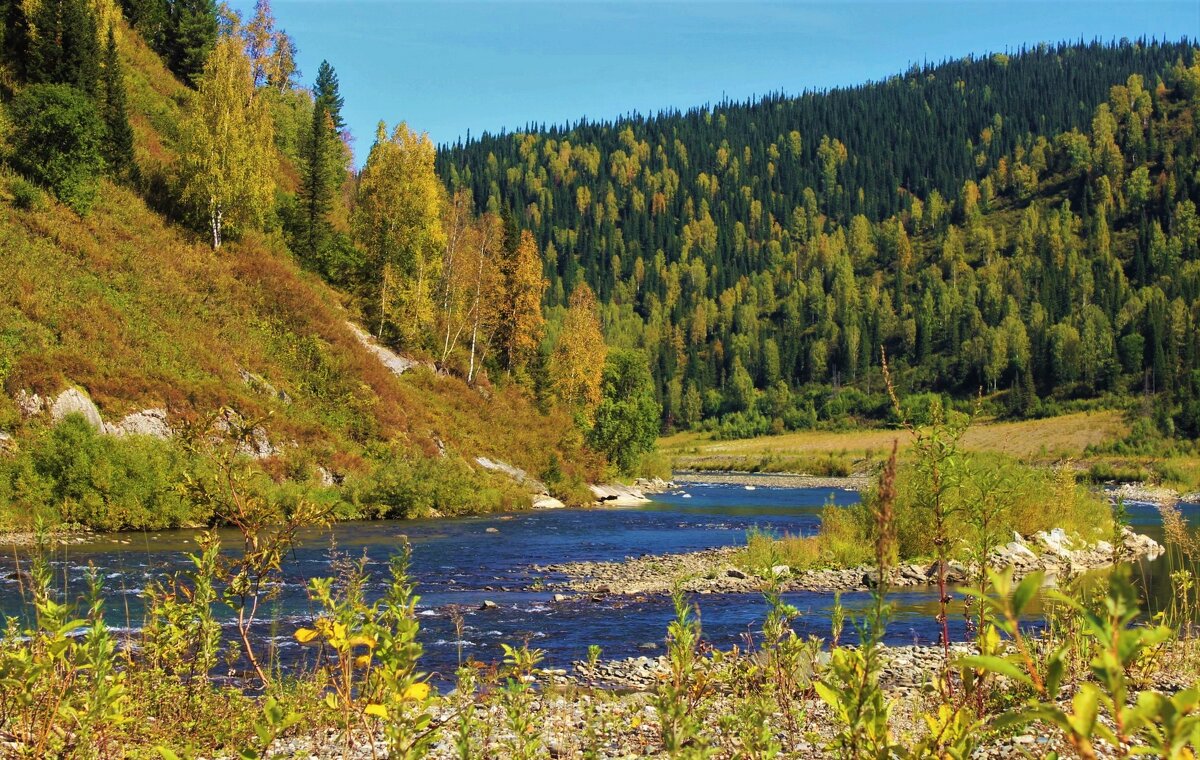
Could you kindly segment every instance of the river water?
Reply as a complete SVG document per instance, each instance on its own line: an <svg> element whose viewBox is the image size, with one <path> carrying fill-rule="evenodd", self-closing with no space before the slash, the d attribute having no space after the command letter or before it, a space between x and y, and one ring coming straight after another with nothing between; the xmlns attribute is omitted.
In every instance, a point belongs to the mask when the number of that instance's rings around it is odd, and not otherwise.
<svg viewBox="0 0 1200 760"><path fill-rule="evenodd" d="M382 593L389 556L407 540L412 548L412 569L421 599L419 610L425 654L422 669L446 676L463 656L494 662L502 658L501 643L528 643L546 651L546 667L565 667L585 657L589 644L601 645L605 659L659 653L672 612L669 598L552 601L554 577L540 577L531 567L575 560L617 560L638 555L682 552L743 543L750 527L810 536L818 529L820 510L829 501L845 506L859 500L856 492L825 488L777 488L693 484L638 508L570 509L420 521L341 522L329 530L308 533L284 564L286 579L277 598L264 611L255 637L287 667L304 666L313 651L292 641L293 630L312 621L314 610L305 589L308 578L330 575L334 551L354 560L366 554L372 574L371 594ZM188 568L186 553L196 551L194 530L102 535L92 542L56 548L53 563L60 587L69 598L81 594L83 572L92 563L105 576L109 622L124 631L135 632L142 624L142 590L152 578ZM697 595L705 638L719 648L743 643L747 634L757 638L766 606L757 595ZM891 643L933 643L936 595L923 590L891 594L894 612L887 636ZM801 592L784 597L802 613L795 626L800 634L828 637L832 594ZM15 549L2 549L7 559L0 562L0 613L26 615L13 566ZM1137 572L1153 597L1169 593L1165 566L1143 562ZM1161 539L1157 510L1149 505L1128 506L1135 529ZM841 599L849 614L865 609L872 601L867 593L846 593ZM951 615L951 636L966 635L960 615ZM1200 505L1182 506L1192 525L1200 521ZM226 546L238 545L235 533L221 532ZM451 610L462 614L462 634L457 633ZM496 603L494 608L480 609L485 599Z"/></svg>

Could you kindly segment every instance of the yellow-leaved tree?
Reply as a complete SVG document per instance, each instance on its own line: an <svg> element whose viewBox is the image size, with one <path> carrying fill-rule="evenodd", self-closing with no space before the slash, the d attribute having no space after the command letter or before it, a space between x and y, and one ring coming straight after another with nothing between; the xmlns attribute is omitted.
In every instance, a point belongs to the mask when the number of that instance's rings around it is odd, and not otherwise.
<svg viewBox="0 0 1200 760"><path fill-rule="evenodd" d="M594 413L601 400L601 383L607 349L601 327L595 295L587 283L581 282L572 292L562 328L550 358L549 368L551 385L560 401L576 409L587 423L589 428L594 419Z"/></svg>
<svg viewBox="0 0 1200 760"><path fill-rule="evenodd" d="M388 138L385 123L380 122L375 141L361 175L353 221L355 233L378 277L379 319L377 334L381 337L389 321L397 327L406 343L418 342L435 315L434 292L441 268L443 250L446 242L441 219L445 192L434 170L435 147L427 135L414 133L402 121Z"/></svg>
<svg viewBox="0 0 1200 760"><path fill-rule="evenodd" d="M259 223L274 202L276 155L273 139L273 125L266 104L256 93L250 64L239 40L227 37L220 40L206 62L196 95L191 99L182 128L180 166L183 202L208 218L214 249L220 249L226 226L236 228Z"/></svg>
<svg viewBox="0 0 1200 760"><path fill-rule="evenodd" d="M497 333L506 368L511 372L523 370L537 350L543 336L544 322L541 304L547 285L542 269L542 263L535 238L529 230L522 230L518 243L501 264L500 292L497 301Z"/></svg>

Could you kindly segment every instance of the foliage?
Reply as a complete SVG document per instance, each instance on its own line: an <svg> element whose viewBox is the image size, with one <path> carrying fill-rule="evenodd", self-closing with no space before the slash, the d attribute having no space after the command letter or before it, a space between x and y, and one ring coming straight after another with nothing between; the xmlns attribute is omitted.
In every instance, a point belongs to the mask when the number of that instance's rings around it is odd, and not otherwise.
<svg viewBox="0 0 1200 760"><path fill-rule="evenodd" d="M27 440L15 458L0 457L0 502L5 504L3 521L10 527L30 527L33 514L51 521L84 525L100 530L154 529L208 521L211 513L188 501L179 490L191 465L186 454L173 444L143 437L117 438L102 436L81 417L73 416Z"/></svg>
<svg viewBox="0 0 1200 760"><path fill-rule="evenodd" d="M595 409L601 401L601 388L607 350L601 330L594 295L585 282L577 287L571 298L562 329L557 338L548 369L551 375L551 383L559 400L570 407L577 409L585 424L591 424Z"/></svg>
<svg viewBox="0 0 1200 760"><path fill-rule="evenodd" d="M728 415L740 435L808 428L823 404L803 396L806 385L836 397L848 387L871 397L882 388L878 349L885 345L903 389L965 397L985 388L992 404L1008 416L1037 417L1073 399L1140 392L1148 369L1150 391L1164 393L1175 429L1194 431L1196 389L1188 379L1198 364L1194 335L1197 189L1195 175L1194 52L1191 42L1043 45L1011 55L930 64L864 86L642 116L474 137L439 154L438 171L452 190L468 189L477 208L508 209L547 252L548 306L560 307L581 280L596 292L610 345L647 351L666 423L684 428ZM875 421L890 416L886 402L863 409ZM1065 70L1052 98L1033 97Z"/></svg>
<svg viewBox="0 0 1200 760"><path fill-rule="evenodd" d="M273 128L263 99L255 92L249 62L234 39L222 39L208 59L184 125L181 154L182 194L186 203L208 223L213 249L220 249L226 226L243 230L261 221L273 200L275 157L272 150Z"/></svg>
<svg viewBox="0 0 1200 760"><path fill-rule="evenodd" d="M441 269L441 255L445 240L440 217L441 187L433 171L434 147L427 135L415 133L401 122L388 137L385 124L380 122L375 140L359 180L354 222L356 238L367 254L370 281L378 303L376 336L382 337L386 328L397 330L407 345L415 345L432 318L434 285Z"/></svg>
<svg viewBox="0 0 1200 760"><path fill-rule="evenodd" d="M14 168L47 187L63 202L79 213L86 213L95 202L98 188L98 178L104 166L101 150L103 125L90 99L77 89L66 84L44 84L25 87L10 103L12 152L10 160Z"/></svg>
<svg viewBox="0 0 1200 760"><path fill-rule="evenodd" d="M653 383L643 354L631 351L611 351L604 366L601 400L595 415L595 422L589 435L589 443L607 457L609 462L623 472L631 472L638 462L641 455L653 448L658 433L659 406L653 395Z"/></svg>

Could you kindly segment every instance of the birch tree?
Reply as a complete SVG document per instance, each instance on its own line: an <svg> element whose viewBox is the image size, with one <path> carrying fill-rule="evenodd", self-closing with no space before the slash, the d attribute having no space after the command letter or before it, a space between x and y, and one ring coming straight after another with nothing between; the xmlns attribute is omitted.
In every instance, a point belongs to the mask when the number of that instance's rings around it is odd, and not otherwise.
<svg viewBox="0 0 1200 760"><path fill-rule="evenodd" d="M276 159L273 141L273 126L266 104L256 93L250 64L238 40L226 38L219 41L205 66L196 96L192 100L183 125L180 160L184 201L208 220L213 248L220 249L227 225L236 228L260 223L274 200Z"/></svg>
<svg viewBox="0 0 1200 760"><path fill-rule="evenodd" d="M434 169L435 147L427 135L414 133L404 123L398 124L389 139L382 121L361 176L354 216L355 233L378 277L379 319L377 334L381 338L389 321L395 322L405 342L411 343L421 340L423 329L432 322L434 307L433 293L440 273L445 237L441 220L444 191Z"/></svg>

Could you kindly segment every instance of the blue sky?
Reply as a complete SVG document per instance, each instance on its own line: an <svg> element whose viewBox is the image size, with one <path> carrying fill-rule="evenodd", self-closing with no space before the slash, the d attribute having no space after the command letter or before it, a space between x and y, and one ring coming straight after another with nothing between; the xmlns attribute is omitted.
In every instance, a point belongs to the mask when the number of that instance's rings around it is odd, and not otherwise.
<svg viewBox="0 0 1200 760"><path fill-rule="evenodd" d="M1200 38L1200 2L1128 2L942 0L934 2L791 2L626 0L562 1L273 0L276 22L296 39L303 82L310 83L322 58L328 59L338 73L358 162L366 158L377 121L405 122L441 143L484 131L519 128L530 122L560 123L580 117L599 118L734 99L780 90L787 92L859 83L901 72L913 63L1015 48L1044 41L1151 36ZM249 18L255 0L235 0L232 5Z"/></svg>

